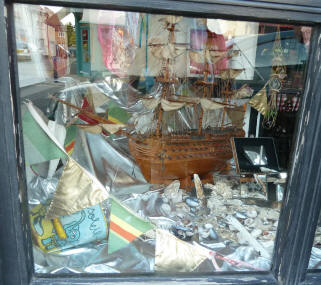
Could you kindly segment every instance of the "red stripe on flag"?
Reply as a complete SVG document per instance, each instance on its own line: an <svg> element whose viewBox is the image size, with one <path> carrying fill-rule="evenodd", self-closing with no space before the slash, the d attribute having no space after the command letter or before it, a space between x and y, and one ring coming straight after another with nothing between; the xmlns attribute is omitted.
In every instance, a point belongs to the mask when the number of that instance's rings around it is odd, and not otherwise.
<svg viewBox="0 0 321 285"><path fill-rule="evenodd" d="M110 221L110 230L114 231L115 232L119 235L121 236L128 241L131 242L138 237L128 232L116 224L112 221Z"/></svg>
<svg viewBox="0 0 321 285"><path fill-rule="evenodd" d="M65 146L65 150L68 152L74 148L75 142L76 141L72 141L71 143Z"/></svg>

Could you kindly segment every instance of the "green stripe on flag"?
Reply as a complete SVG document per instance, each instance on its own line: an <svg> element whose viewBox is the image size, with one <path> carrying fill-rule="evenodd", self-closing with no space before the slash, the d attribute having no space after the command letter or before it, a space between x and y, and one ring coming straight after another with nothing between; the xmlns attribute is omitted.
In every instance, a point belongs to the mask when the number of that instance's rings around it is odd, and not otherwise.
<svg viewBox="0 0 321 285"><path fill-rule="evenodd" d="M74 146L77 134L77 126L73 125L70 125L66 130L66 136L64 144L64 147L68 154L71 155L74 149Z"/></svg>
<svg viewBox="0 0 321 285"><path fill-rule="evenodd" d="M108 103L108 119L115 122L116 123L121 123L125 124L129 120L131 116L128 112L117 105L116 103L111 100Z"/></svg>
<svg viewBox="0 0 321 285"><path fill-rule="evenodd" d="M136 216L129 211L116 201L113 198L112 201L111 213L134 227L138 230L142 232L145 232L153 228L151 224L147 221L143 220L143 219Z"/></svg>
<svg viewBox="0 0 321 285"><path fill-rule="evenodd" d="M118 202L115 199L111 198L111 207L110 224L110 228L108 242L108 253L110 254L126 246L142 234L154 228L153 227L152 224L146 221L139 217L134 213L130 210L123 206Z"/></svg>
<svg viewBox="0 0 321 285"><path fill-rule="evenodd" d="M28 110L23 117L22 123L23 125L23 133L26 138L25 143L26 141L25 147L26 151L26 161L29 165L46 161L59 158L66 157L66 155L49 137L36 121Z"/></svg>
<svg viewBox="0 0 321 285"><path fill-rule="evenodd" d="M77 126L73 125L70 125L70 126L66 128L66 135L65 142L65 146L70 144L70 143L76 139L77 131Z"/></svg>
<svg viewBox="0 0 321 285"><path fill-rule="evenodd" d="M111 231L109 233L108 253L110 254L122 248L123 248L129 244L130 243L117 234Z"/></svg>

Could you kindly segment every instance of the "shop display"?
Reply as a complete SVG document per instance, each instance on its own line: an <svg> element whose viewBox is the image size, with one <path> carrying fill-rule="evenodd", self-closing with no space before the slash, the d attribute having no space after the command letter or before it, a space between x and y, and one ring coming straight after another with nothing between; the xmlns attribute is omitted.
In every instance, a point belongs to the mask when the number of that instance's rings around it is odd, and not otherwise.
<svg viewBox="0 0 321 285"><path fill-rule="evenodd" d="M271 33L269 50L271 64L262 66L270 71L268 79L262 78L259 58L265 55L257 45L261 42L258 23L189 18L174 16L115 11L85 10L76 17L79 36L77 44L84 45L76 53L86 50L85 57L77 55L77 74L68 74L55 80L55 87L44 95L45 107L33 96L23 98L21 108L30 220L36 273L106 273L268 271L270 267L281 204L286 182L286 169L280 169L273 141L268 138L245 138L249 132L251 106L263 115L263 121L272 130L279 111L292 112L298 109L300 98L285 99L282 89L283 80L287 74L285 59L282 59L282 32ZM275 199L269 199L270 188L275 190ZM243 142L241 149L235 144L238 140ZM245 140L255 143L246 145Z"/></svg>

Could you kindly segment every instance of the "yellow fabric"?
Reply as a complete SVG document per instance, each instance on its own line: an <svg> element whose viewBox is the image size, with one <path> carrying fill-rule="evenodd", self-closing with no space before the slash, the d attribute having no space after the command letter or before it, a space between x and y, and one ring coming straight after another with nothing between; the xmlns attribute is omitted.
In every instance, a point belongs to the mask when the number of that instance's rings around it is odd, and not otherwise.
<svg viewBox="0 0 321 285"><path fill-rule="evenodd" d="M177 238L165 230L157 229L156 232L155 264L155 271L174 272L191 272L195 270L207 257L207 255L200 251L194 246Z"/></svg>
<svg viewBox="0 0 321 285"><path fill-rule="evenodd" d="M267 114L268 109L267 98L267 94L265 86L264 88L259 91L256 95L252 97L248 103L248 104L259 112L264 116Z"/></svg>
<svg viewBox="0 0 321 285"><path fill-rule="evenodd" d="M220 75L223 80L234 79L242 72L243 72L243 69L227 69L222 71L221 70Z"/></svg>
<svg viewBox="0 0 321 285"><path fill-rule="evenodd" d="M150 110L153 110L159 105L161 98L154 98L152 99L142 99L142 104L143 102L144 107Z"/></svg>
<svg viewBox="0 0 321 285"><path fill-rule="evenodd" d="M77 126L85 131L96 134L100 134L101 133L103 129L109 133L112 134L116 133L116 132L125 127L125 125L123 124L101 124L97 125L79 125Z"/></svg>
<svg viewBox="0 0 321 285"><path fill-rule="evenodd" d="M186 52L186 47L180 46L170 43L166 44L161 44L153 46L151 46L151 51L154 57L161 60L166 59L173 59ZM154 43L153 41L150 42Z"/></svg>
<svg viewBox="0 0 321 285"><path fill-rule="evenodd" d="M104 200L108 199L109 195L108 191L105 188L98 180L71 158L69 158L58 184L54 197L51 203L46 216L47 219L53 219L62 216L69 215L82 209L98 204Z"/></svg>
<svg viewBox="0 0 321 285"><path fill-rule="evenodd" d="M227 56L227 52L217 51L211 51L206 49L202 51L190 51L189 54L191 59L196 62L201 64L205 63L214 64L223 58Z"/></svg>
<svg viewBox="0 0 321 285"><path fill-rule="evenodd" d="M177 110L181 108L187 104L184 102L180 103L182 102L171 102L165 99L162 99L161 102L162 109L165 111L170 111Z"/></svg>
<svg viewBox="0 0 321 285"><path fill-rule="evenodd" d="M202 98L200 101L202 109L205 111L214 110L224 108L224 105L220 104L217 103L205 98Z"/></svg>

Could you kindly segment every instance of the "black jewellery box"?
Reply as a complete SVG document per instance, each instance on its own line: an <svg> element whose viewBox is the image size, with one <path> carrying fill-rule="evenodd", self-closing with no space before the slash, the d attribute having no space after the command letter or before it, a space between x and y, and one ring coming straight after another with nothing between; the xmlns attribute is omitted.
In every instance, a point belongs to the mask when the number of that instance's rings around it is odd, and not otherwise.
<svg viewBox="0 0 321 285"><path fill-rule="evenodd" d="M279 167L277 155L275 146L273 138L267 137L261 137L259 138L231 138L231 142L232 146L233 154L236 166L236 172L241 175L252 174L261 174L274 173L279 172Z"/></svg>

